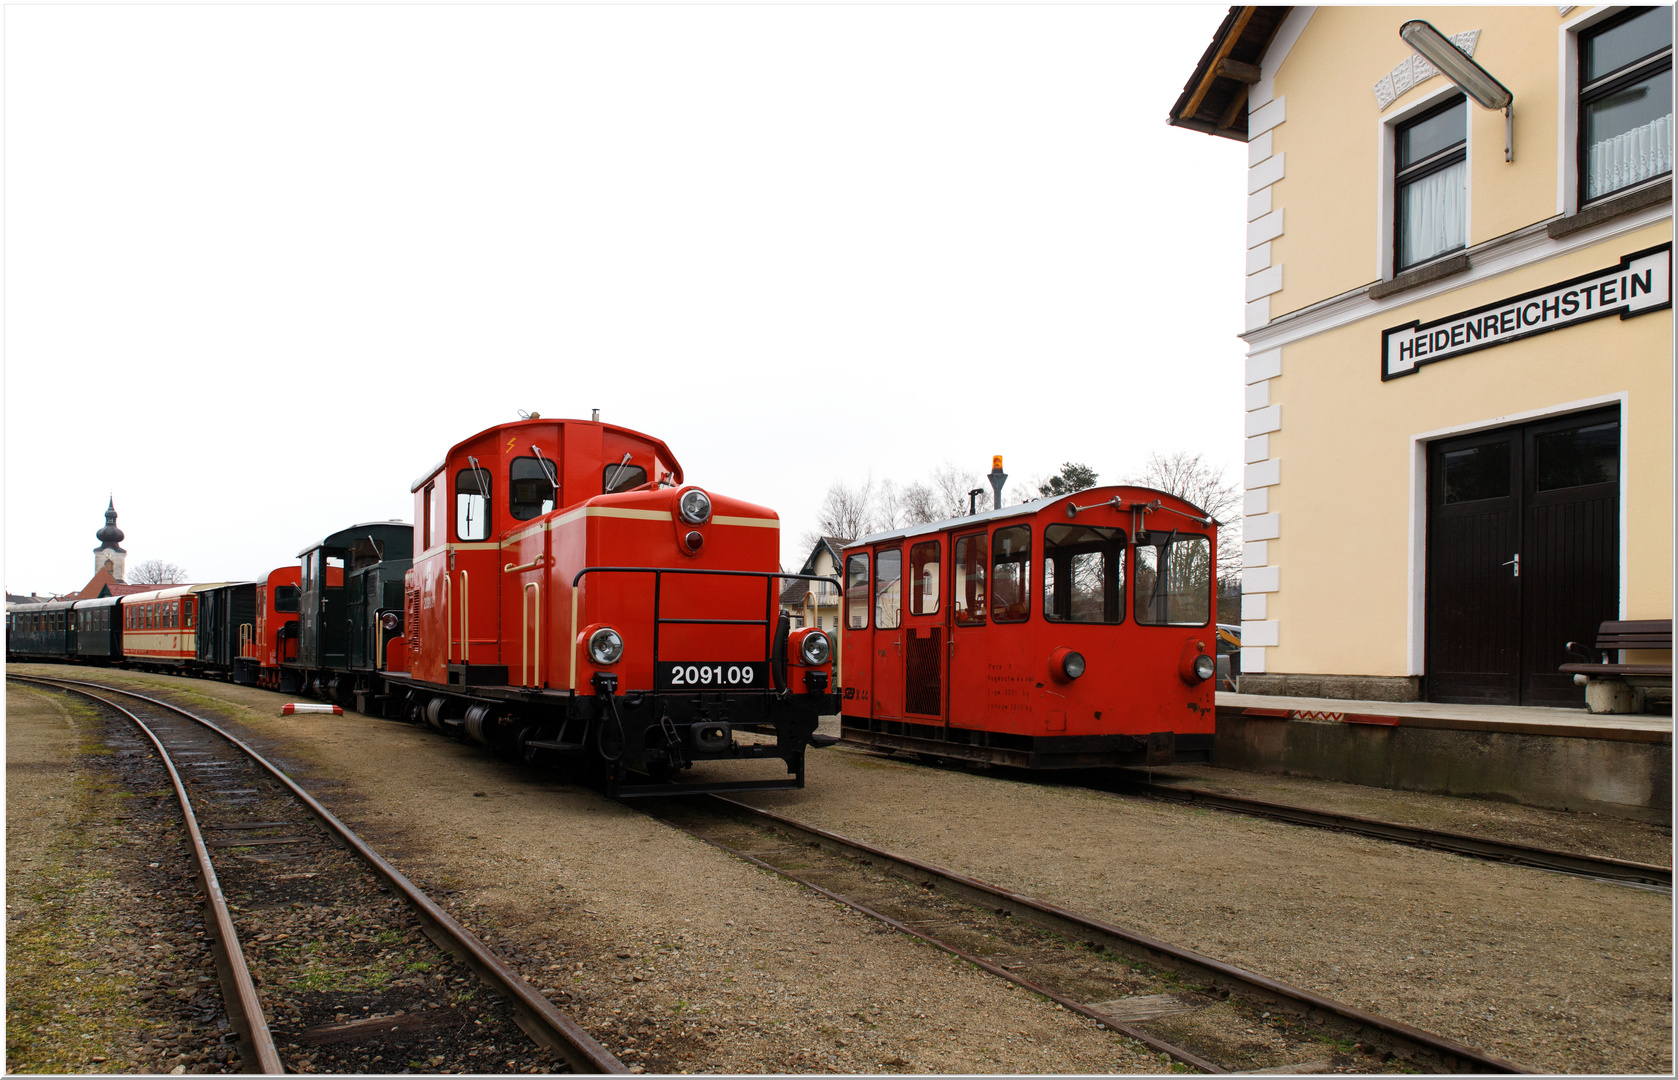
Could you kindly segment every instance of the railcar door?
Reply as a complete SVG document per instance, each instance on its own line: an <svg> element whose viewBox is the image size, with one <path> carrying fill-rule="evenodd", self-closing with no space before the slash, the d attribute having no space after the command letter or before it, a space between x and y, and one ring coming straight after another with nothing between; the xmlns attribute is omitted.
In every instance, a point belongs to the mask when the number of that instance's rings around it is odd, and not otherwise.
<svg viewBox="0 0 1678 1080"><path fill-rule="evenodd" d="M908 600L903 630L903 712L910 718L943 720L945 711L944 676L948 651L948 607L941 602L944 537L934 537L912 543L909 549L909 565L904 587Z"/></svg>
<svg viewBox="0 0 1678 1080"><path fill-rule="evenodd" d="M902 603L902 548L876 550L874 585L874 633L872 637L872 716L897 719L903 715L904 685L904 633Z"/></svg>
<svg viewBox="0 0 1678 1080"><path fill-rule="evenodd" d="M953 537L949 598L951 609L950 646L948 652L947 727L978 728L982 722L988 673L987 620L989 556L989 537L985 531Z"/></svg>

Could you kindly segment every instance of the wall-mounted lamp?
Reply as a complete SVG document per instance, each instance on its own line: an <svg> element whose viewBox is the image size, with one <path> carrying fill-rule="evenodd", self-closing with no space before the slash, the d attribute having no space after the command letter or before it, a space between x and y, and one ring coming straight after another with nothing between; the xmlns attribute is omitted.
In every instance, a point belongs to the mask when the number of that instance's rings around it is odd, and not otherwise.
<svg viewBox="0 0 1678 1080"><path fill-rule="evenodd" d="M1399 32L1401 39L1425 59L1431 63L1481 106L1493 110L1503 110L1506 121L1506 162L1512 162L1512 93L1427 21L1411 20L1402 25Z"/></svg>

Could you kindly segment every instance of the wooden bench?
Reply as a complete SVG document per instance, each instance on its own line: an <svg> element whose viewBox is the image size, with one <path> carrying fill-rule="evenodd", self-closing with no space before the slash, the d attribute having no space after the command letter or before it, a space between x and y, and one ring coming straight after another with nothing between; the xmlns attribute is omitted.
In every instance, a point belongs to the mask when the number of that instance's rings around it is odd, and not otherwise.
<svg viewBox="0 0 1678 1080"><path fill-rule="evenodd" d="M1560 665L1558 670L1586 687L1587 709L1594 713L1642 712L1642 706L1649 700L1665 700L1670 708L1672 663L1613 663L1613 655L1620 650L1672 651L1672 620L1661 620L1605 621L1601 624L1593 647L1576 642L1566 643L1566 651L1583 662Z"/></svg>

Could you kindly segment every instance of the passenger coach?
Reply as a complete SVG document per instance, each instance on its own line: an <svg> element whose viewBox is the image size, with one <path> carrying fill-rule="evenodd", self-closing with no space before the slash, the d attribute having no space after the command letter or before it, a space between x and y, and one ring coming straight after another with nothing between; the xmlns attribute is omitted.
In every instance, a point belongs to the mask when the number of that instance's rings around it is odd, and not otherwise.
<svg viewBox="0 0 1678 1080"><path fill-rule="evenodd" d="M1065 768L1209 759L1214 729L1216 522L1190 503L1155 489L1108 486L1066 496L869 536L845 547L842 738L869 748L1032 768Z"/></svg>

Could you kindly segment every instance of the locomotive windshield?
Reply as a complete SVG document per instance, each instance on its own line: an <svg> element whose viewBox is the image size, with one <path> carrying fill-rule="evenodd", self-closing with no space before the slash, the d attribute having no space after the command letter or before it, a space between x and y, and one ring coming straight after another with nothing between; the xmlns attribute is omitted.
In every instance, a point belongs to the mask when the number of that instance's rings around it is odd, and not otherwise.
<svg viewBox="0 0 1678 1080"><path fill-rule="evenodd" d="M625 462L605 467L603 471L603 491L608 494L631 490L647 483L647 475L644 467Z"/></svg>
<svg viewBox="0 0 1678 1080"><path fill-rule="evenodd" d="M556 504L556 489L548 471L551 465L533 457L518 457L511 462L509 477L509 512L515 520L527 520L552 511Z"/></svg>
<svg viewBox="0 0 1678 1080"><path fill-rule="evenodd" d="M479 465L458 471L455 486L457 510L456 533L460 541L479 541L487 539L490 531L489 514L489 499L491 494L492 482L485 469Z"/></svg>
<svg viewBox="0 0 1678 1080"><path fill-rule="evenodd" d="M1156 532L1151 534L1154 542L1137 544L1135 572L1135 615L1138 623L1149 625L1206 625L1210 615L1211 553L1210 542L1206 536Z"/></svg>
<svg viewBox="0 0 1678 1080"><path fill-rule="evenodd" d="M1088 526L1056 524L1045 528L1043 569L1044 617L1052 621L1117 624L1124 622L1124 575L1125 533L1119 529Z"/></svg>

